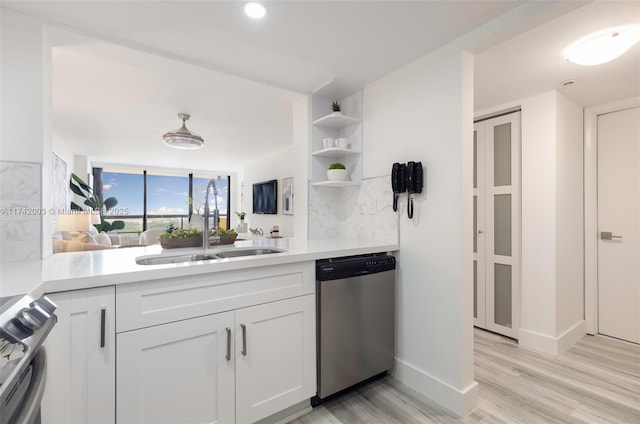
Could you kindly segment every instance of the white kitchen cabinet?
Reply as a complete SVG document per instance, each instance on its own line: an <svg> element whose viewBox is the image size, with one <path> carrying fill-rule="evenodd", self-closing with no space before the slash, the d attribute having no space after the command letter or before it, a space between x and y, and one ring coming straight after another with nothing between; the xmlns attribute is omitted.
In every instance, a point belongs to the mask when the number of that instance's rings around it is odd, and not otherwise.
<svg viewBox="0 0 640 424"><path fill-rule="evenodd" d="M118 358L117 385L118 423L252 423L312 397L316 389L315 352L315 295L307 295L232 311L195 318L117 334L117 350Z"/></svg>
<svg viewBox="0 0 640 424"><path fill-rule="evenodd" d="M46 386L42 403L42 423L115 423L115 291L113 286L99 288L46 294L57 305L56 314L58 322L49 335L45 344L48 364Z"/></svg>
<svg viewBox="0 0 640 424"><path fill-rule="evenodd" d="M118 369L117 374L117 408L118 423L235 423L233 336L231 332L234 327L233 312L225 312L117 334Z"/></svg>
<svg viewBox="0 0 640 424"><path fill-rule="evenodd" d="M308 295L237 310L235 319L236 371L236 423L252 423L312 397L316 393L315 304L315 295Z"/></svg>

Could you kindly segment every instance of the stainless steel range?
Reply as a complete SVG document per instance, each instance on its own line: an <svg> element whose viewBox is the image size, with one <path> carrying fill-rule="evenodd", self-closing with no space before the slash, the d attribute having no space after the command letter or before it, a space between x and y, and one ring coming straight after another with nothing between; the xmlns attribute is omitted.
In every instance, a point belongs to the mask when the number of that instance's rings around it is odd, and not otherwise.
<svg viewBox="0 0 640 424"><path fill-rule="evenodd" d="M57 320L54 312L57 306L44 296L36 300L26 295L0 299L0 424L25 424L40 423L40 402L44 391L46 371L46 354L42 344Z"/></svg>

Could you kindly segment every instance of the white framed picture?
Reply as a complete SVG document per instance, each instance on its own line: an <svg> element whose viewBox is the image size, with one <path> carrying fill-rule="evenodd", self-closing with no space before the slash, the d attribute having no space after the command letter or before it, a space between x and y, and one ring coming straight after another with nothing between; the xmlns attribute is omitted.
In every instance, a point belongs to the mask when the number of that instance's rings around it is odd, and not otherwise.
<svg viewBox="0 0 640 424"><path fill-rule="evenodd" d="M293 215L293 177L292 177L282 179L282 210L284 215Z"/></svg>

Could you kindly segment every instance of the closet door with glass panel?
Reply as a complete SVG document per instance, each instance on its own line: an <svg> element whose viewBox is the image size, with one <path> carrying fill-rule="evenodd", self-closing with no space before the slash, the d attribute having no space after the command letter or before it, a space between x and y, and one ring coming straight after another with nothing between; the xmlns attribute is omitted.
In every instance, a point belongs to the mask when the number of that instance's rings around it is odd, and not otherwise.
<svg viewBox="0 0 640 424"><path fill-rule="evenodd" d="M520 224L521 218L520 201L520 112L514 112L509 114L476 122L474 126L474 197L473 201L474 229L473 247L474 251L474 325L517 339L519 323L520 265Z"/></svg>

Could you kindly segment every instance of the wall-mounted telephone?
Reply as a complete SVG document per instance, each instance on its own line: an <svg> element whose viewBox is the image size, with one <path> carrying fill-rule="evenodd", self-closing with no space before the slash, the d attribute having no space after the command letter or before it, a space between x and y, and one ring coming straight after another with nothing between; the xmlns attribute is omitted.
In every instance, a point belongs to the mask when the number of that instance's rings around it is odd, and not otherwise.
<svg viewBox="0 0 640 424"><path fill-rule="evenodd" d="M393 210L397 212L397 208L398 194L406 192L406 165L395 162L392 166L391 181L392 185L393 197Z"/></svg>
<svg viewBox="0 0 640 424"><path fill-rule="evenodd" d="M424 182L422 163L410 161L406 164L396 163L398 162L392 164L391 179L393 195L393 210L397 211L398 198L400 193L404 193L406 190L409 194L408 201L408 215L410 219L413 218L413 193L421 193L423 189L423 180Z"/></svg>
<svg viewBox="0 0 640 424"><path fill-rule="evenodd" d="M417 162L409 161L406 166L406 189L409 194L408 199L408 217L411 219L413 216L413 193L422 193L423 183L423 170L421 162Z"/></svg>

